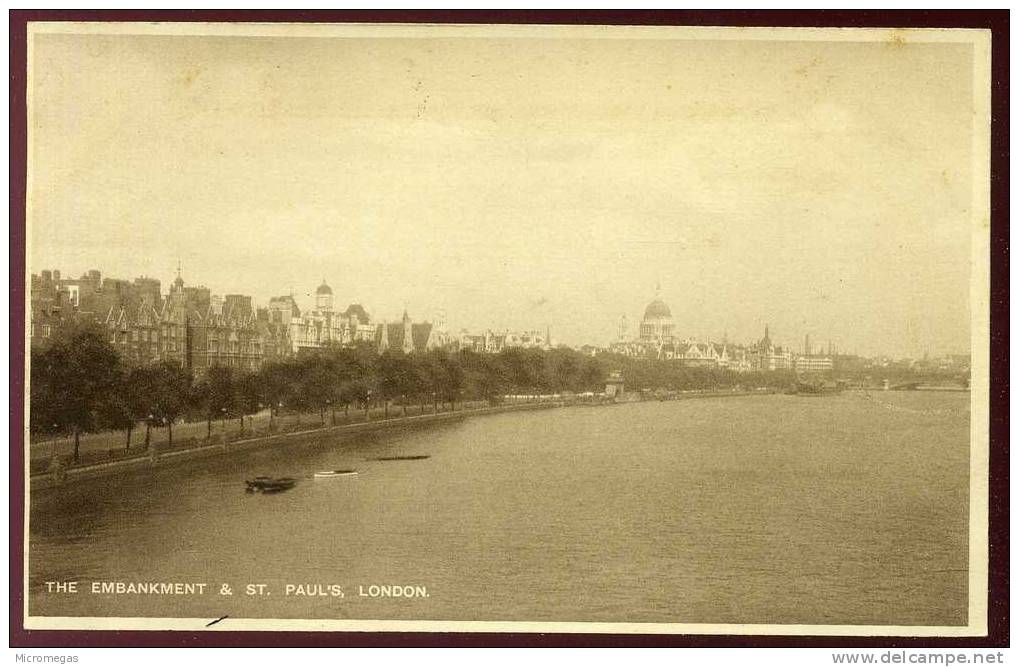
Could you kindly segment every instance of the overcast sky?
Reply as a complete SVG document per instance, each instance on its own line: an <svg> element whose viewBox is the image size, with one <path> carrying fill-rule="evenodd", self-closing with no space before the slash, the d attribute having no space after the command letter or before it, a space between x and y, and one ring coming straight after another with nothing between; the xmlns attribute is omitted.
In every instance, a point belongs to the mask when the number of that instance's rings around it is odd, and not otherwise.
<svg viewBox="0 0 1019 667"><path fill-rule="evenodd" d="M73 276L95 267L114 277L156 276L168 287L179 259L187 283L208 285L216 293L248 293L260 303L292 289L304 306L323 277L332 286L339 305L360 301L377 320L399 318L405 305L414 319L431 318L441 308L455 329L549 328L558 342L608 344L625 315L634 329L659 280L680 335L751 342L769 322L774 340L799 348L807 332L817 342L867 354L917 355L968 351L972 167L972 51L968 44L566 39L376 39L45 35L33 37L30 271L52 268Z"/></svg>

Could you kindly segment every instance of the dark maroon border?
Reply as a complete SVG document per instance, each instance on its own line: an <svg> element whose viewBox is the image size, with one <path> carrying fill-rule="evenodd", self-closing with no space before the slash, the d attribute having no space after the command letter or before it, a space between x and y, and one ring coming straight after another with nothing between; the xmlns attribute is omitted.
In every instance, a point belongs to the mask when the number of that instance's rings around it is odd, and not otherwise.
<svg viewBox="0 0 1019 667"><path fill-rule="evenodd" d="M644 10L384 10L322 11L297 10L12 10L9 14L10 46L10 361L10 647L122 647L403 646L462 647L501 646L762 647L1009 647L1009 528L1008 375L1008 250L1009 16L1007 10L908 10L882 11L818 10L660 11ZM979 28L992 30L992 98L990 424L989 581L988 636L975 638L843 637L454 633L228 632L123 631L26 631L22 622L24 460L23 456L24 314L26 143L26 23L30 21L188 21L472 23L852 27L930 27Z"/></svg>

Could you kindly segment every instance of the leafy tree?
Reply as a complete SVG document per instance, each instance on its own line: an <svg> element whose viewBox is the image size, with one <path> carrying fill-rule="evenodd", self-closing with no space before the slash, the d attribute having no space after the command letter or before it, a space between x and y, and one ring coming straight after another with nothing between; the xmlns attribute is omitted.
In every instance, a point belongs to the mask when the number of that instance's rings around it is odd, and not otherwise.
<svg viewBox="0 0 1019 667"><path fill-rule="evenodd" d="M349 396L352 402L360 403L364 410L366 420L370 419L370 411L373 385L369 380L362 378L357 378L347 383L345 387L346 396Z"/></svg>
<svg viewBox="0 0 1019 667"><path fill-rule="evenodd" d="M233 414L239 418L240 432L244 433L244 417L255 414L261 410L261 397L259 381L259 374L251 372L241 372L236 374L235 381L235 389Z"/></svg>
<svg viewBox="0 0 1019 667"><path fill-rule="evenodd" d="M574 351L565 349L555 349L544 354L544 361L542 379L541 384L555 393L567 390L573 391L580 385L579 379L580 363Z"/></svg>
<svg viewBox="0 0 1019 667"><path fill-rule="evenodd" d="M256 382L258 386L259 401L269 407L270 412L269 431L273 431L274 423L274 417L278 416L279 410L288 396L288 388L290 384L291 364L286 361L267 363L256 375Z"/></svg>
<svg viewBox="0 0 1019 667"><path fill-rule="evenodd" d="M492 404L498 403L508 387L507 373L500 358L495 355L480 354L472 351L461 351L458 356L458 360L463 369L464 382L464 391L466 395L472 398L485 400Z"/></svg>
<svg viewBox="0 0 1019 667"><path fill-rule="evenodd" d="M128 405L132 418L136 421L145 421L145 447L149 447L151 440L151 428L157 425L154 412L155 408L154 398L157 392L157 381L155 369L150 366L141 366L130 369L124 384L125 391L128 396Z"/></svg>
<svg viewBox="0 0 1019 667"><path fill-rule="evenodd" d="M516 393L527 394L532 394L536 393L541 383L540 379L543 371L543 355L541 350L517 348L510 348L502 351L500 355L507 371L510 383Z"/></svg>
<svg viewBox="0 0 1019 667"><path fill-rule="evenodd" d="M152 412L155 423L165 425L168 430L168 445L172 447L173 437L173 424L181 415L185 413L190 405L192 396L192 377L190 372L177 363L170 361L164 361L153 366L153 385Z"/></svg>
<svg viewBox="0 0 1019 667"><path fill-rule="evenodd" d="M446 374L446 356L442 351L434 350L419 357L419 369L420 377L424 380L425 392L432 394L433 412L438 412L438 401L445 396Z"/></svg>
<svg viewBox="0 0 1019 667"><path fill-rule="evenodd" d="M409 400L413 400L419 404L421 414L425 413L425 405L429 396L432 392L432 354L413 353L406 358L407 363L405 379L405 393Z"/></svg>
<svg viewBox="0 0 1019 667"><path fill-rule="evenodd" d="M319 412L321 425L325 423L325 411L330 408L334 403L339 401L339 384L334 370L338 360L326 355L317 355L307 357L299 362L298 373L300 377L301 396L299 400L291 399L296 403L313 409Z"/></svg>
<svg viewBox="0 0 1019 667"><path fill-rule="evenodd" d="M207 434L206 439L211 439L212 431L212 421L217 418L225 419L228 413L232 414L237 402L237 390L233 368L222 366L212 366L207 371L204 377L192 387L191 396L191 404L202 412L207 424Z"/></svg>
<svg viewBox="0 0 1019 667"><path fill-rule="evenodd" d="M578 380L578 391L593 391L604 387L604 382L608 373L596 357L586 357L581 364Z"/></svg>
<svg viewBox="0 0 1019 667"><path fill-rule="evenodd" d="M80 460L80 434L98 430L108 423L121 374L118 356L102 330L91 326L73 330L67 337L54 341L46 350L32 356L32 410L39 412L30 422L37 430L47 425L57 432L72 432L74 440L74 461Z"/></svg>
<svg viewBox="0 0 1019 667"><path fill-rule="evenodd" d="M437 351L436 350L432 367L433 373L433 382L439 396L450 403L451 410L455 410L455 405L462 392L464 384L464 370L456 357Z"/></svg>
<svg viewBox="0 0 1019 667"><path fill-rule="evenodd" d="M114 388L103 397L97 410L98 420L98 428L102 430L119 430L124 429L126 433L125 449L130 449L132 432L136 421L133 408L137 398L129 384L130 372L126 369L118 367Z"/></svg>
<svg viewBox="0 0 1019 667"><path fill-rule="evenodd" d="M379 356L376 367L378 375L377 385L379 398L384 401L384 416L388 419L388 410L390 402L405 395L410 382L409 377L410 373L409 364L403 352L387 351ZM406 405L403 412L406 413Z"/></svg>
<svg viewBox="0 0 1019 667"><path fill-rule="evenodd" d="M346 356L348 367L348 371L353 379L348 386L348 390L355 401L359 402L364 406L366 420L370 418L370 410L373 398L377 392L378 375L377 364L377 356L373 346L362 343L349 350Z"/></svg>

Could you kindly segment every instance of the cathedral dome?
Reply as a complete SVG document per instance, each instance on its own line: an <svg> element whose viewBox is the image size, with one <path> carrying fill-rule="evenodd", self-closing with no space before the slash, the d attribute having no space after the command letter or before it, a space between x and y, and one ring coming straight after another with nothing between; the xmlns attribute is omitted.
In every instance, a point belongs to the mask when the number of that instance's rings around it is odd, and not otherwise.
<svg viewBox="0 0 1019 667"><path fill-rule="evenodd" d="M644 315L644 320L657 319L666 319L672 317L669 307L660 299L655 298L646 308Z"/></svg>
<svg viewBox="0 0 1019 667"><path fill-rule="evenodd" d="M316 294L321 295L332 295L332 289L324 282L316 289Z"/></svg>

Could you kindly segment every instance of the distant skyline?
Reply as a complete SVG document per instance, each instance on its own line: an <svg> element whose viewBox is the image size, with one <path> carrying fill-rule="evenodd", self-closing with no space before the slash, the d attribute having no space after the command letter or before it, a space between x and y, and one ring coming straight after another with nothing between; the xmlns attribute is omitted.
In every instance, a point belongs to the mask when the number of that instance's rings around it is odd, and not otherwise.
<svg viewBox="0 0 1019 667"><path fill-rule="evenodd" d="M405 306L416 321L444 310L451 329L550 329L557 343L608 345L625 313L633 332L659 281L680 336L749 342L760 338L767 323L776 341L798 350L808 332L815 345L868 355L919 356L970 351L969 309L972 172L972 46L965 43L718 41L676 39L191 37L36 34L32 49L29 271L54 269L75 277L93 267L117 278L157 277L167 289L180 260L187 284L204 284L217 293L250 293L259 304L293 289L304 308L323 277L333 288L337 306L362 302L376 320L398 318Z"/></svg>

